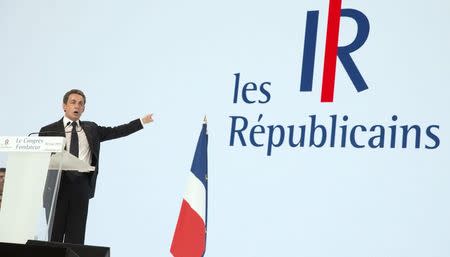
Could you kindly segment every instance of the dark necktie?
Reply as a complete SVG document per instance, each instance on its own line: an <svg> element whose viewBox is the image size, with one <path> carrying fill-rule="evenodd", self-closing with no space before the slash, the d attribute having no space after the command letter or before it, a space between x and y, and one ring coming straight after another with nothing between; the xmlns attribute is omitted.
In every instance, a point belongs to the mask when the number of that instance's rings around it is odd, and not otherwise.
<svg viewBox="0 0 450 257"><path fill-rule="evenodd" d="M78 157L79 155L79 143L77 131L76 126L77 128L77 124L78 123L74 122L72 124L71 138L70 149L70 153L75 156Z"/></svg>

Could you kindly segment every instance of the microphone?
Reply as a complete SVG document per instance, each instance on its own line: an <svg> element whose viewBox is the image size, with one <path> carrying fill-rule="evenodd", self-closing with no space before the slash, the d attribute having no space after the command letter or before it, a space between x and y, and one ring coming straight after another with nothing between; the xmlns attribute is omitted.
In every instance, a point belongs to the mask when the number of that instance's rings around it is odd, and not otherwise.
<svg viewBox="0 0 450 257"><path fill-rule="evenodd" d="M39 136L43 135L43 136L51 134L61 133L61 131L41 131L43 132L39 131L41 132L33 132L27 135L27 137L29 137L33 135L39 135ZM64 128L64 133L71 133L71 131L65 131L67 127L71 125L73 123L69 121Z"/></svg>

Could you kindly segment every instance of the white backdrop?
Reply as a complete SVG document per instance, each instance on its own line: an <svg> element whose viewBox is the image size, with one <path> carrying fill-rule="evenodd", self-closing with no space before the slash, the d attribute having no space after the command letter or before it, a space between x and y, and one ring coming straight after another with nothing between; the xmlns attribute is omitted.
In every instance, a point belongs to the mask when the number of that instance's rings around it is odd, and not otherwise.
<svg viewBox="0 0 450 257"><path fill-rule="evenodd" d="M450 3L443 0L415 1L365 1L343 0L343 8L360 9L368 18L371 26L367 42L352 55L370 89L357 94L339 59L337 63L335 99L333 103L320 103L320 97L328 1L157 1L153 0L107 1L36 1L0 0L0 135L25 135L62 117L62 95L71 88L80 88L87 94L87 106L83 118L104 125L118 125L151 112L155 113L155 122L136 134L103 144L96 196L90 203L86 244L112 246L112 256L170 256L169 250L188 174L204 115L208 116L209 144L209 207L207 256L260 257L287 256L329 257L450 256L450 210L448 199L450 194L448 110L450 106L448 82L450 51ZM333 114L349 116L348 124L392 125L391 115L399 116L398 125L438 125L439 148L433 150L409 148L357 149L351 147L291 148L285 144L267 157L265 147L229 146L231 122L230 115L244 116L255 126L259 114L264 114L261 125L302 125L314 114L323 121ZM306 17L306 11L320 10L313 92L299 93ZM242 82L271 82L271 101L266 104L233 104L234 73L240 73ZM356 26L351 20L342 18L339 45L346 45L355 38ZM0 166L4 166L6 157L0 156Z"/></svg>

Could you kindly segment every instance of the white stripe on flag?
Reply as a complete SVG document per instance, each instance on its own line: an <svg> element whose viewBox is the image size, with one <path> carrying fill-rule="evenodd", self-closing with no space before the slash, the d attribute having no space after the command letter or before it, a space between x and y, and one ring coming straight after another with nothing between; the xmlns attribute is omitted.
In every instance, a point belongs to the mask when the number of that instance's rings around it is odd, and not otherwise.
<svg viewBox="0 0 450 257"><path fill-rule="evenodd" d="M184 198L189 204L191 208L195 210L201 218L205 221L205 216L206 210L205 212L206 194L206 190L204 186L198 178L191 172L189 172L189 175L187 189Z"/></svg>

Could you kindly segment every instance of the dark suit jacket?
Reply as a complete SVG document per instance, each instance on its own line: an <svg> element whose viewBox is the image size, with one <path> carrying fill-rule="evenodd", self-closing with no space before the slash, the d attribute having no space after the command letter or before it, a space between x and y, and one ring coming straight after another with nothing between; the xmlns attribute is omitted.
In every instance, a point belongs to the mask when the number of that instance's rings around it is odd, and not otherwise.
<svg viewBox="0 0 450 257"><path fill-rule="evenodd" d="M90 180L90 187L89 198L93 198L95 193L96 181L99 169L100 145L101 142L126 136L131 134L143 128L142 124L139 118L129 123L114 127L106 127L100 126L93 122L87 121L80 121L80 125L83 129L86 135L89 146L91 151L92 157L91 165L95 167L95 171L90 173L89 172ZM41 128L39 136L60 136L65 137L65 131L63 121L62 119L58 121Z"/></svg>

